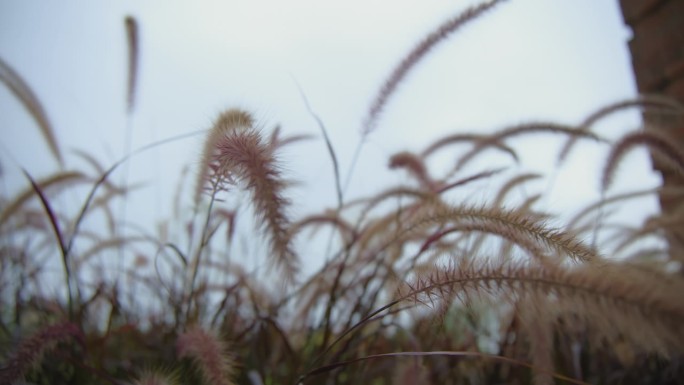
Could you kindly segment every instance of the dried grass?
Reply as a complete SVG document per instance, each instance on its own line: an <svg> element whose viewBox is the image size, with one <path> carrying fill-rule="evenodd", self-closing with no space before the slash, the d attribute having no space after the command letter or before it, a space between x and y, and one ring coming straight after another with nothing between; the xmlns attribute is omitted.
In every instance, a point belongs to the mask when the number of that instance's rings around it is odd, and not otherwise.
<svg viewBox="0 0 684 385"><path fill-rule="evenodd" d="M58 378L70 383L117 383L134 377L136 384L202 383L227 384L473 383L601 383L641 381L650 384L673 381L683 374L684 325L684 279L671 268L678 261L665 251L662 233L682 226L682 211L654 215L640 226L603 221L618 207L632 208L633 200L656 193L679 198L682 189L663 188L621 193L588 203L563 228L550 225L558 216L538 206L542 195L532 182L548 177L528 172L510 138L533 141L531 134L554 133L567 139L558 159L563 160L581 137L608 144L608 157L603 169L602 191L607 190L626 152L639 145L648 146L655 157L678 173L684 172L684 156L663 133L635 132L611 144L590 130L597 122L626 108L640 108L658 114L681 114L681 105L659 97L645 96L600 108L576 126L547 122L512 125L490 135L457 131L438 139L421 152L399 151L389 159L390 168L406 170L410 184L389 185L365 197L344 197L336 152L322 121L304 101L323 134L333 165L337 206L291 219L287 177L278 160L283 146L300 143L306 136L284 136L279 126L267 133L250 112L234 108L219 115L205 140L189 209L183 206L184 180L180 182L169 218L162 218L158 233L130 225L125 236L115 231L124 219L112 213L112 206L135 186L119 187L109 180L112 173L135 154L190 134L145 146L107 168L86 150L75 153L92 173L58 170L13 196L0 195L0 359L0 384ZM385 82L369 108L361 133L364 138L376 128L381 114L407 74L442 41L501 1L488 1L445 21L407 53ZM24 81L2 61L0 77L31 112L56 159L62 158L42 107ZM139 55L139 25L129 16L125 23L129 49L128 114L135 104ZM337 238L328 242L329 258L309 276L302 273L301 264L321 255L308 256L306 246L321 239L324 226ZM471 160L493 148L511 157L514 168L483 168L469 174L460 174ZM91 186L82 207L74 212L58 204L57 195L84 186ZM436 174L428 161L434 153L449 149L458 162L446 176ZM107 270L116 254L124 254L135 262L112 277ZM610 239L588 246L581 237L593 231L611 231ZM246 190L251 208L244 208L234 196ZM61 290L48 285L50 276L65 277ZM253 262L263 259L278 268L268 270ZM61 255L63 272L49 264ZM247 215L259 227L257 232L245 225ZM654 246L642 241L646 236L662 241ZM470 146L459 150L454 144L466 142ZM33 337L15 338L35 329Z"/></svg>

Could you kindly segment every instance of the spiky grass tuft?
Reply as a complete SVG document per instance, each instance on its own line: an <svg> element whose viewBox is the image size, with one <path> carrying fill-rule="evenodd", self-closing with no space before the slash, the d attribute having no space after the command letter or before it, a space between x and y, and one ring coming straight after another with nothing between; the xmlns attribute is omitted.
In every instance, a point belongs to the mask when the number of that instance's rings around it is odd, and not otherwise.
<svg viewBox="0 0 684 385"><path fill-rule="evenodd" d="M36 122L41 131L41 133L45 139L52 154L61 166L64 161L51 123L44 108L35 94L29 86L19 74L8 64L0 58L0 81L4 82L12 93L20 100Z"/></svg>
<svg viewBox="0 0 684 385"><path fill-rule="evenodd" d="M250 113L239 109L231 109L222 113L218 118L206 137L204 146L201 157L194 198L197 205L205 192L208 184L219 182L217 181L212 181L212 178L217 178L216 172L217 167L216 158L218 154L217 145L219 139L235 130L241 130L254 126L254 118Z"/></svg>
<svg viewBox="0 0 684 385"><path fill-rule="evenodd" d="M468 306L482 299L498 302L504 301L514 305L515 312L511 315L521 321L529 343L528 358L532 360L535 372L534 384L548 384L551 380L548 374L554 370L552 357L557 348L553 339L554 332L565 336L584 335L591 341L601 341L593 347L627 345L629 350L638 353L654 354L667 359L676 359L684 347L684 336L680 328L684 320L684 306L676 293L682 282L673 283L667 276L653 272L649 273L623 264L583 265L570 269L540 265L530 262L464 258L460 263L436 268L408 283L399 293L397 303L409 300L446 310L454 301Z"/></svg>
<svg viewBox="0 0 684 385"><path fill-rule="evenodd" d="M235 364L225 343L214 334L207 331L199 327L193 327L179 336L176 343L177 356L180 358L188 358L192 359L207 384L218 385L234 385Z"/></svg>
<svg viewBox="0 0 684 385"><path fill-rule="evenodd" d="M262 135L254 126L254 120L251 114L242 110L233 109L222 114L216 122L207 139L203 155L199 186L205 186L208 180L212 191L241 183L250 191L257 218L268 234L272 262L281 269L287 282L292 282L298 270L298 259L292 248L289 233L290 221L286 212L290 202L285 196L285 184L275 154L274 144L263 139Z"/></svg>
<svg viewBox="0 0 684 385"><path fill-rule="evenodd" d="M156 371L146 370L139 377L139 378L133 381L133 385L176 385L179 383L176 376Z"/></svg>
<svg viewBox="0 0 684 385"><path fill-rule="evenodd" d="M643 145L648 147L656 160L664 166L672 170L680 175L684 175L684 152L673 144L677 142L671 139L667 134L653 130L630 133L622 137L619 141L615 143L609 155L604 168L601 181L601 185L602 191L606 191L612 184L615 171L620 161L628 151L639 145Z"/></svg>
<svg viewBox="0 0 684 385"><path fill-rule="evenodd" d="M421 40L397 66L383 84L371 105L363 124L362 135L364 137L371 133L377 125L377 121L389 99L395 92L398 86L410 71L413 68L433 49L441 42L469 22L479 17L487 11L502 2L504 0L489 0L467 9L455 17L449 19Z"/></svg>
<svg viewBox="0 0 684 385"><path fill-rule="evenodd" d="M9 360L0 371L0 384L13 384L20 380L30 369L40 364L42 358L45 353L53 349L57 343L71 340L75 340L82 345L85 337L78 326L69 322L64 322L45 327L34 335L26 340L21 342L14 353Z"/></svg>

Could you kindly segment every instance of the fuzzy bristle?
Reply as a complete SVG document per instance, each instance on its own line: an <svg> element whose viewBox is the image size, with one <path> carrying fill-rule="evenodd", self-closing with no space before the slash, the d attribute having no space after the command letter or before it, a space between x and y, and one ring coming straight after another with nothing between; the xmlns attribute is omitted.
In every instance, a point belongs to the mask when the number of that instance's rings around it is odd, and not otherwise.
<svg viewBox="0 0 684 385"><path fill-rule="evenodd" d="M75 340L83 345L84 335L77 325L69 322L65 322L45 327L26 340L21 342L5 367L0 372L0 384L13 384L25 375L30 368L37 366L46 352L54 348L57 343L70 340Z"/></svg>
<svg viewBox="0 0 684 385"><path fill-rule="evenodd" d="M235 364L224 342L215 335L199 327L193 327L178 337L176 344L177 354L179 358L188 358L192 359L204 378L207 384L220 385L234 385Z"/></svg>

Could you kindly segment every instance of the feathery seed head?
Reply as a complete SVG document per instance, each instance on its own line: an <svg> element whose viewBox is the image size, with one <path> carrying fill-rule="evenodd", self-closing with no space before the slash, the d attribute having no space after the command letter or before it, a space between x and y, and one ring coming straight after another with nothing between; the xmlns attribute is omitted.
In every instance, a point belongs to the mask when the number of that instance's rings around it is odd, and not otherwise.
<svg viewBox="0 0 684 385"><path fill-rule="evenodd" d="M288 281L293 280L297 267L297 259L291 247L289 232L290 221L286 213L289 202L284 195L286 183L281 176L279 165L275 157L275 149L272 143L264 139L259 131L254 127L255 123L251 114L243 110L231 109L220 115L206 140L203 154L201 174L196 193L196 202L198 202L201 192L208 187L214 193L219 190L226 190L228 185L242 184L250 193L257 218L268 234L273 261L283 270Z"/></svg>
<svg viewBox="0 0 684 385"><path fill-rule="evenodd" d="M220 340L217 336L198 327L193 327L181 335L180 335L176 343L177 354L179 358L188 358L192 359L208 384L226 385L230 385L234 384L233 378L234 374L234 363L228 352L224 342Z"/></svg>
<svg viewBox="0 0 684 385"><path fill-rule="evenodd" d="M139 378L133 382L133 385L173 385L178 384L178 380L175 375L170 375L166 373L147 370L141 374Z"/></svg>
<svg viewBox="0 0 684 385"><path fill-rule="evenodd" d="M194 200L198 204L204 191L208 188L212 191L216 191L225 187L225 181L217 172L217 162L216 158L218 154L217 144L221 138L233 131L246 129L254 126L254 118L250 113L239 109L230 109L221 113L213 126L207 135L203 149Z"/></svg>
<svg viewBox="0 0 684 385"><path fill-rule="evenodd" d="M23 377L28 370L35 365L39 364L43 355L58 343L67 340L74 339L83 346L84 342L84 337L82 332L77 325L69 322L65 322L45 327L34 335L21 343L20 344L6 366L0 373L0 384L11 384Z"/></svg>
<svg viewBox="0 0 684 385"><path fill-rule="evenodd" d="M393 169L400 168L404 168L424 186L431 190L435 190L436 186L425 165L422 159L416 155L407 151L403 151L393 155L390 159L389 168Z"/></svg>

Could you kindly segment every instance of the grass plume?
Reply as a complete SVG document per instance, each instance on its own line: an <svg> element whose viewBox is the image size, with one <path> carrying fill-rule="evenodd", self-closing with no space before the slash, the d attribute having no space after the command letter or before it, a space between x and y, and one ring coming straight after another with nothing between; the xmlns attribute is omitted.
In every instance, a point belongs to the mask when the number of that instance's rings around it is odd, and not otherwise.
<svg viewBox="0 0 684 385"><path fill-rule="evenodd" d="M44 108L35 94L26 82L10 65L0 58L0 79L9 89L22 103L36 122L52 154L61 166L64 162L52 125Z"/></svg>
<svg viewBox="0 0 684 385"><path fill-rule="evenodd" d="M234 363L230 358L229 353L224 343L216 336L198 327L194 327L179 336L176 345L177 354L179 358L189 358L193 360L205 380L206 384L221 385L232 385L236 383L233 381L234 373Z"/></svg>
<svg viewBox="0 0 684 385"><path fill-rule="evenodd" d="M285 275L287 281L294 280L298 267L297 257L292 248L288 234L290 222L286 212L289 202L284 193L286 184L281 175L280 169L273 150L254 126L254 121L250 114L241 110L231 110L222 114L207 138L202 164L203 170L200 175L204 184L209 172L209 179L214 188L241 183L250 191L256 214L266 231L270 243L273 263L278 266Z"/></svg>
<svg viewBox="0 0 684 385"><path fill-rule="evenodd" d="M499 4L503 0L489 0L467 9L458 15L447 20L426 36L402 59L382 85L378 93L371 104L368 112L362 126L362 137L365 137L375 129L377 122L389 99L395 92L398 86L412 69L435 48L438 44L457 31L469 22L474 20L479 17L487 11Z"/></svg>
<svg viewBox="0 0 684 385"><path fill-rule="evenodd" d="M129 15L125 19L128 53L128 74L127 97L127 107L129 112L132 111L135 105L135 100L139 67L139 29L137 21L134 17Z"/></svg>
<svg viewBox="0 0 684 385"><path fill-rule="evenodd" d="M74 340L82 344L84 341L84 336L81 330L74 323L59 323L45 327L29 338L21 342L0 371L0 384L11 384L18 383L21 378L31 369L39 365L44 354L55 347L57 343L65 341Z"/></svg>
<svg viewBox="0 0 684 385"><path fill-rule="evenodd" d="M684 175L684 151L674 145L675 142L665 134L651 130L630 133L621 138L613 147L609 155L604 167L601 180L601 185L602 191L606 191L612 183L614 174L618 164L624 155L630 150L639 145L645 145L650 149L655 159L664 166L671 169L679 175Z"/></svg>

